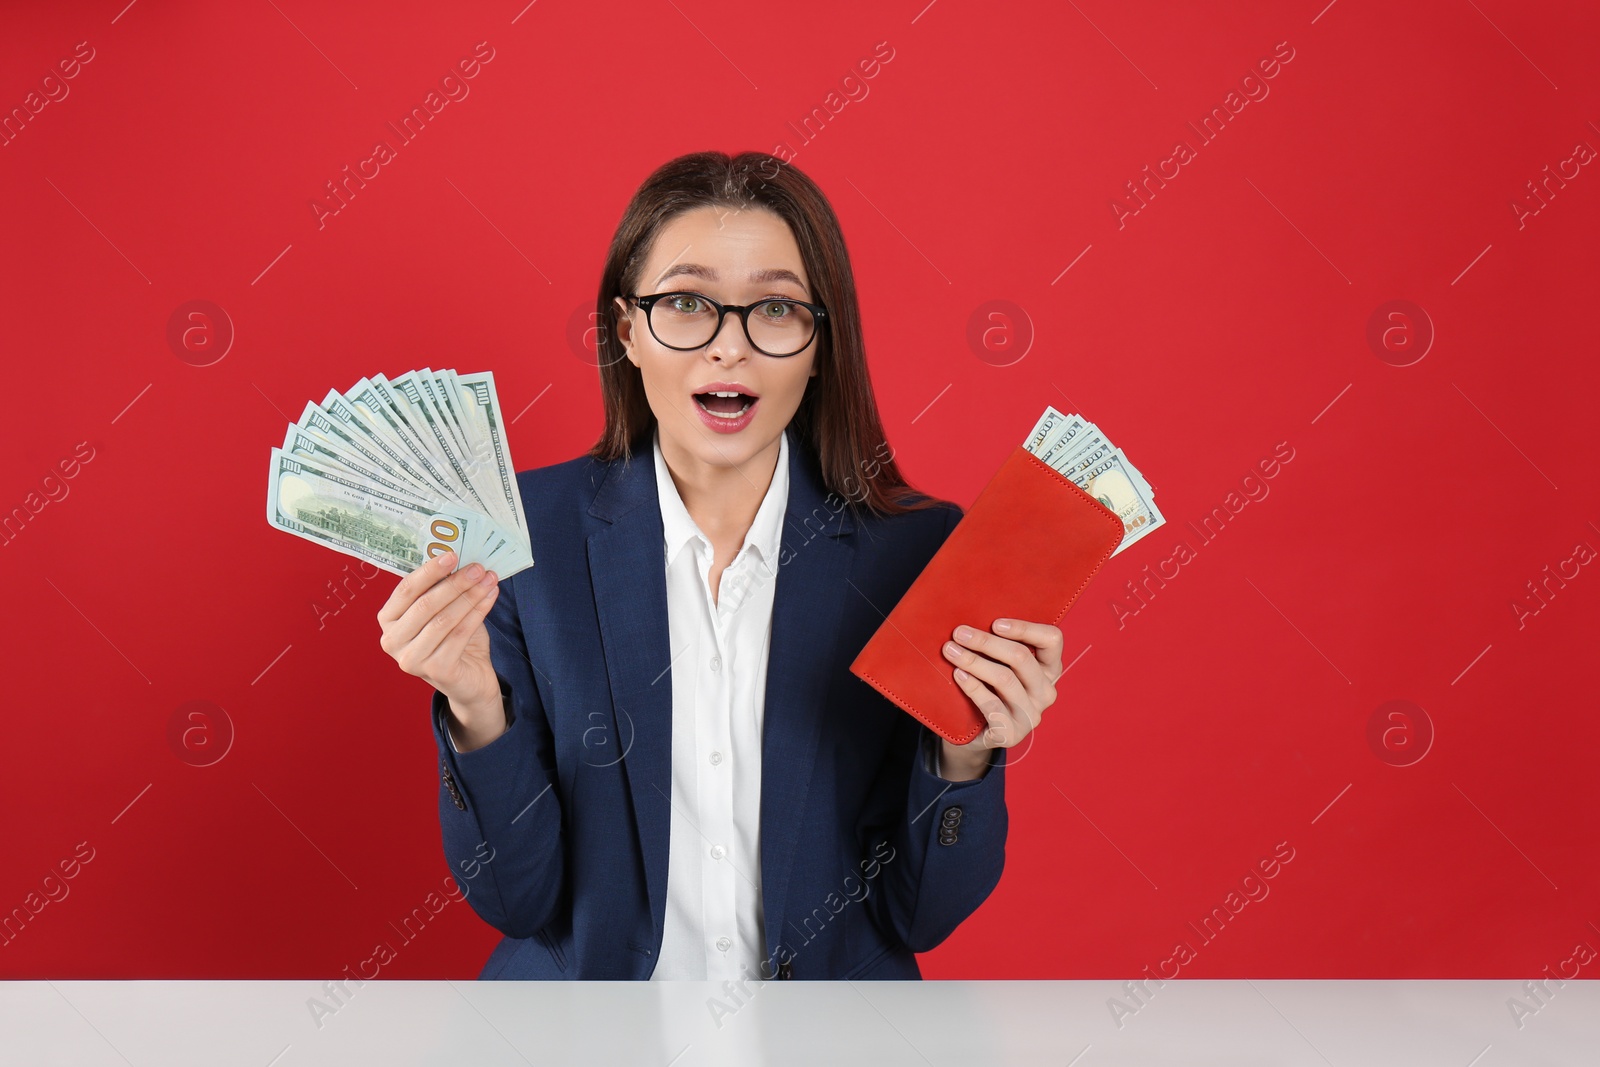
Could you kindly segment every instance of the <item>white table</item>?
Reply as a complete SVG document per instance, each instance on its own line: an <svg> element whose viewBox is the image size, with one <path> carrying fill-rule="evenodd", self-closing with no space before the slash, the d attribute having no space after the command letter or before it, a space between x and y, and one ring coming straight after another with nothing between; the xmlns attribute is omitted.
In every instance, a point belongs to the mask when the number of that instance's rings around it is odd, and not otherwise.
<svg viewBox="0 0 1600 1067"><path fill-rule="evenodd" d="M1170 982L1135 1001L1118 981L1041 982L769 982L736 999L709 983L372 982L347 986L336 1001L319 981L31 981L0 983L0 1065L110 1067L201 1064L246 1067L447 1064L469 1067L632 1064L679 1067L711 1064L1040 1065L1090 1067L1114 1064L1435 1065L1442 1067L1501 1067L1508 1064L1600 1064L1600 983L1553 984L1538 1011L1516 1018L1507 1001L1537 1006L1519 981L1374 981L1262 980Z"/></svg>

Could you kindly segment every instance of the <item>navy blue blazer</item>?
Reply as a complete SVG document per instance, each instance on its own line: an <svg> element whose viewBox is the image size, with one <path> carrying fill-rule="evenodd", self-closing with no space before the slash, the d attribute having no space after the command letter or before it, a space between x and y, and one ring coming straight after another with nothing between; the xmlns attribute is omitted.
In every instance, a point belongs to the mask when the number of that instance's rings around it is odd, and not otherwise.
<svg viewBox="0 0 1600 1067"><path fill-rule="evenodd" d="M653 462L647 452L609 463L583 457L518 474L536 565L506 580L488 618L492 658L508 703L509 729L488 746L460 755L448 741L445 698L433 693L432 722L442 770L439 810L445 856L474 911L503 934L480 979L647 979L655 967L663 937L670 823L672 694L663 533ZM760 865L766 943L761 978L920 979L915 953L935 948L987 898L1002 874L1008 819L1004 798L1005 749L997 749L983 778L952 784L929 770L937 736L848 671L848 666L963 514L954 503L889 517L856 511L825 488L814 454L791 431L789 494L777 570L762 738Z"/></svg>

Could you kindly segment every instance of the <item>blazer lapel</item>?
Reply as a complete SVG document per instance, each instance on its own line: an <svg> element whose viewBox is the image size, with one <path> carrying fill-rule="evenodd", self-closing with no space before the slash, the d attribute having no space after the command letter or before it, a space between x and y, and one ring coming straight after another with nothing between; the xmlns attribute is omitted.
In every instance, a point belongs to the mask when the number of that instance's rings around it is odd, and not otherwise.
<svg viewBox="0 0 1600 1067"><path fill-rule="evenodd" d="M845 604L855 593L848 582L854 553L853 519L842 498L827 492L817 463L797 434L789 433L790 482L774 598L764 706L760 817L762 894L768 959L786 939L782 922L787 906L788 884L819 739L823 704L834 677L837 637ZM822 901L800 903L821 906Z"/></svg>
<svg viewBox="0 0 1600 1067"><path fill-rule="evenodd" d="M626 777L642 851L652 916L659 931L664 923L670 823L672 693L663 529L651 452L612 462L588 512L610 523L591 534L587 542L590 571L612 699L611 736L628 745L620 764Z"/></svg>
<svg viewBox="0 0 1600 1067"><path fill-rule="evenodd" d="M852 590L848 579L854 552L852 518L842 499L827 492L817 462L799 436L789 430L789 488L775 588L764 705L760 825L760 867L768 957L782 944L788 882L820 734L822 705L832 680L840 622ZM588 511L609 523L588 536L588 558L612 699L612 737L633 739L623 761L646 872L648 896L657 930L664 924L670 831L672 691L663 530L652 458L635 454L629 461L612 461Z"/></svg>

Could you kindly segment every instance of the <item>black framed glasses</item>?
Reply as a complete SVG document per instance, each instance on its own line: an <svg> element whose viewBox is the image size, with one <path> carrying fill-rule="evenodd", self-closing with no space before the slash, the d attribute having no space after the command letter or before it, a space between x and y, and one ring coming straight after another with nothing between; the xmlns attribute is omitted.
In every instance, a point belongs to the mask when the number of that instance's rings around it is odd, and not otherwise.
<svg viewBox="0 0 1600 1067"><path fill-rule="evenodd" d="M659 344L676 351L692 351L706 346L719 334L726 314L737 312L748 341L755 350L769 356L781 358L798 354L810 344L827 313L823 305L791 298L771 298L747 305L724 304L693 291L673 291L646 295L633 294L627 298L645 311L650 331Z"/></svg>

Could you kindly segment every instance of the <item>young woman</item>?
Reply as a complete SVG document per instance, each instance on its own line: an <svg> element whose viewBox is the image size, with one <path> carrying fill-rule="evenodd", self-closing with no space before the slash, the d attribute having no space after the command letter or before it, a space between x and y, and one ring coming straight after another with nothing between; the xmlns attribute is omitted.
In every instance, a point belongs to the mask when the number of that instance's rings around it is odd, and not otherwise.
<svg viewBox="0 0 1600 1067"><path fill-rule="evenodd" d="M612 241L599 292L604 433L586 456L518 474L537 565L506 580L442 556L403 579L379 613L383 647L406 672L429 682L441 770L440 815L445 853L476 912L505 935L480 977L629 979L920 978L914 954L935 947L986 899L1001 875L1006 834L1004 759L1054 701L1063 641L1056 626L1027 620L970 620L944 646L945 665L991 725L966 747L945 742L850 673L847 666L961 518L959 507L912 491L896 467L871 393L853 278L838 221L821 191L799 171L764 153L705 153L673 159L650 176L633 197Z"/></svg>

